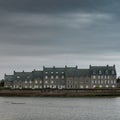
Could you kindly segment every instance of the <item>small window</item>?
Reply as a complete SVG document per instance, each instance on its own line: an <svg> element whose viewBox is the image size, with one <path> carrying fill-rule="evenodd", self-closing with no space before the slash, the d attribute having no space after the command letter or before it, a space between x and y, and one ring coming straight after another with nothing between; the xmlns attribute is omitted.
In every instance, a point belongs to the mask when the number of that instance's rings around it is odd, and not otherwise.
<svg viewBox="0 0 120 120"><path fill-rule="evenodd" d="M51 79L54 79L54 76L51 76Z"/></svg>
<svg viewBox="0 0 120 120"><path fill-rule="evenodd" d="M56 80L57 79L60 77L56 76Z"/></svg>
<svg viewBox="0 0 120 120"><path fill-rule="evenodd" d="M96 74L95 70L93 70L93 74Z"/></svg>
<svg viewBox="0 0 120 120"><path fill-rule="evenodd" d="M61 73L64 74L64 72Z"/></svg>
<svg viewBox="0 0 120 120"><path fill-rule="evenodd" d="M105 74L108 74L108 70L107 71L106 69Z"/></svg>
<svg viewBox="0 0 120 120"><path fill-rule="evenodd" d="M62 74L62 79L64 79L64 76Z"/></svg>
<svg viewBox="0 0 120 120"><path fill-rule="evenodd" d="M36 85L38 82L36 79L35 81Z"/></svg>
<svg viewBox="0 0 120 120"><path fill-rule="evenodd" d="M50 73L53 74L53 72Z"/></svg>
<svg viewBox="0 0 120 120"><path fill-rule="evenodd" d="M48 79L48 76L45 76L45 79Z"/></svg>
<svg viewBox="0 0 120 120"><path fill-rule="evenodd" d="M17 78L20 78L20 76L17 76Z"/></svg>
<svg viewBox="0 0 120 120"><path fill-rule="evenodd" d="M24 82L27 83L27 80Z"/></svg>
<svg viewBox="0 0 120 120"><path fill-rule="evenodd" d="M96 77L97 76L93 75L93 79L96 79Z"/></svg>
<svg viewBox="0 0 120 120"><path fill-rule="evenodd" d="M102 72L103 71L99 70L99 74L102 74Z"/></svg>
<svg viewBox="0 0 120 120"><path fill-rule="evenodd" d="M45 81L46 85L48 82L49 81Z"/></svg>
<svg viewBox="0 0 120 120"><path fill-rule="evenodd" d="M40 79L39 83L41 84L42 82Z"/></svg>
<svg viewBox="0 0 120 120"><path fill-rule="evenodd" d="M55 73L58 74L58 72Z"/></svg>
<svg viewBox="0 0 120 120"><path fill-rule="evenodd" d="M31 84L32 82L30 79L29 83Z"/></svg>
<svg viewBox="0 0 120 120"><path fill-rule="evenodd" d="M115 74L114 70L112 70L112 74Z"/></svg>
<svg viewBox="0 0 120 120"><path fill-rule="evenodd" d="M51 81L51 84L55 83L53 82L55 81Z"/></svg>
<svg viewBox="0 0 120 120"><path fill-rule="evenodd" d="M48 72L45 72L45 74L48 74Z"/></svg>

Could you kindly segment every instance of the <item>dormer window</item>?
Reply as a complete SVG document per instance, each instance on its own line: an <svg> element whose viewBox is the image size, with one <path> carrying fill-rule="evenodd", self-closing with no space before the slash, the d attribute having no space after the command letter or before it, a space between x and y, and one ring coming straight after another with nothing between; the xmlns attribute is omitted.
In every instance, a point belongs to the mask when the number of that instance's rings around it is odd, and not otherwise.
<svg viewBox="0 0 120 120"><path fill-rule="evenodd" d="M96 74L95 70L93 70L93 74Z"/></svg>
<svg viewBox="0 0 120 120"><path fill-rule="evenodd" d="M102 74L102 72L103 71L99 70L99 74Z"/></svg>
<svg viewBox="0 0 120 120"><path fill-rule="evenodd" d="M112 70L112 74L115 74L114 70Z"/></svg>
<svg viewBox="0 0 120 120"><path fill-rule="evenodd" d="M52 79L55 77L52 75L51 78Z"/></svg>
<svg viewBox="0 0 120 120"><path fill-rule="evenodd" d="M106 69L105 74L108 74L108 70L107 71Z"/></svg>
<svg viewBox="0 0 120 120"><path fill-rule="evenodd" d="M20 78L20 76L17 76L17 78Z"/></svg>
<svg viewBox="0 0 120 120"><path fill-rule="evenodd" d="M64 72L61 73L64 74Z"/></svg>

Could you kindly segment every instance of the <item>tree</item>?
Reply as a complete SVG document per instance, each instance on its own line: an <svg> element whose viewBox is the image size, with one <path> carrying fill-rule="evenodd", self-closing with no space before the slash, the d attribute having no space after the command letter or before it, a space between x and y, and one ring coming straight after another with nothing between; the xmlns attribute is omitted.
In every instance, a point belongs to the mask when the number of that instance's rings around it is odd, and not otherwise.
<svg viewBox="0 0 120 120"><path fill-rule="evenodd" d="M0 87L4 87L4 80L1 80L0 83Z"/></svg>

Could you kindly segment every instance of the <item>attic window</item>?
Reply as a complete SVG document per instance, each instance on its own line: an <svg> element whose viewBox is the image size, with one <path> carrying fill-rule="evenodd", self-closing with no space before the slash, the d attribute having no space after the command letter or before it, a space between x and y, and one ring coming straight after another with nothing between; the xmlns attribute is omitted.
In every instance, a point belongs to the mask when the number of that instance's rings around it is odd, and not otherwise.
<svg viewBox="0 0 120 120"><path fill-rule="evenodd" d="M103 71L99 70L99 74L102 74L102 72Z"/></svg>
<svg viewBox="0 0 120 120"><path fill-rule="evenodd" d="M113 69L112 72L113 75L115 73Z"/></svg>
<svg viewBox="0 0 120 120"><path fill-rule="evenodd" d="M95 70L93 70L93 74L96 74Z"/></svg>
<svg viewBox="0 0 120 120"><path fill-rule="evenodd" d="M20 76L17 76L17 78L20 78Z"/></svg>
<svg viewBox="0 0 120 120"><path fill-rule="evenodd" d="M108 70L106 70L105 73L108 74Z"/></svg>

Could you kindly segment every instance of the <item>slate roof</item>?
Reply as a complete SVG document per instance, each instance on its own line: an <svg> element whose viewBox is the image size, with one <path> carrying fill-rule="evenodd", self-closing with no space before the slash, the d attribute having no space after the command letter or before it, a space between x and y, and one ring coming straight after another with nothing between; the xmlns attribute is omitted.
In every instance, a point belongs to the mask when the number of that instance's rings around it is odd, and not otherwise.
<svg viewBox="0 0 120 120"><path fill-rule="evenodd" d="M15 79L22 80L31 80L32 76L32 72L26 72L22 71L24 72L14 72L14 75Z"/></svg>
<svg viewBox="0 0 120 120"><path fill-rule="evenodd" d="M32 71L32 77L35 78L42 78L43 74L43 71L34 71L36 70Z"/></svg>
<svg viewBox="0 0 120 120"><path fill-rule="evenodd" d="M13 81L14 79L14 75L6 75L4 76L6 81Z"/></svg>
<svg viewBox="0 0 120 120"><path fill-rule="evenodd" d="M90 74L99 74L99 71L101 71L101 74L104 75L111 75L112 73L112 71L114 71L114 75L116 75L116 70L114 65L112 66L107 66L109 65L105 66L90 66Z"/></svg>

